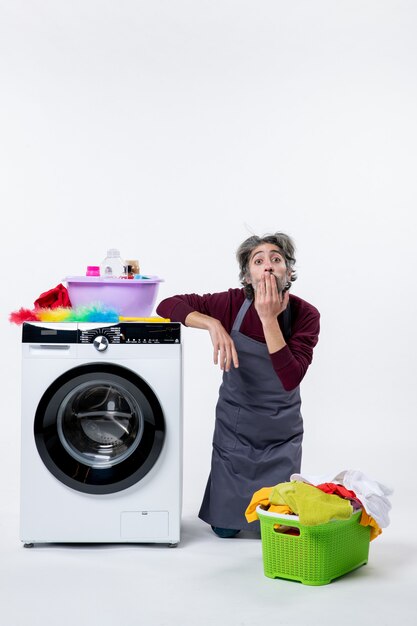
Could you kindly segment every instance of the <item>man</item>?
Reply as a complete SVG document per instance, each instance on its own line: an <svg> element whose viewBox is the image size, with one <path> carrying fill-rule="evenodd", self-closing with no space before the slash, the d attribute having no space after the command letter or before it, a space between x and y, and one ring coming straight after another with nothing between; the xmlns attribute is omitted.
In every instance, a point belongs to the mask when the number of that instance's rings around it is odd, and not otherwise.
<svg viewBox="0 0 417 626"><path fill-rule="evenodd" d="M319 338L319 313L315 307L298 297L288 294L291 283L296 280L294 246L290 237L282 232L261 237L251 236L240 245L237 254L243 288L201 296L194 294L173 296L161 302L156 310L158 314L191 327L208 330L214 349L214 364L219 363L224 375L216 411L211 470L199 515L201 519L210 524L219 537L233 537L241 530L257 530L259 523L247 524L244 514L254 492L261 488L288 481L291 474L300 471L303 429L299 385L312 360L313 349Z"/></svg>

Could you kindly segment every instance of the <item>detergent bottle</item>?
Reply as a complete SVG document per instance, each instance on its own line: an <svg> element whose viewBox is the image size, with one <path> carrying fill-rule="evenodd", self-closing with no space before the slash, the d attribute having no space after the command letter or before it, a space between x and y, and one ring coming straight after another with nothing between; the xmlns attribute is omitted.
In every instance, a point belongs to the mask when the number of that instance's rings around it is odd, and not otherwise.
<svg viewBox="0 0 417 626"><path fill-rule="evenodd" d="M125 265L123 260L121 259L119 249L108 249L106 258L103 261L101 265L101 276L105 278L123 278L125 275Z"/></svg>

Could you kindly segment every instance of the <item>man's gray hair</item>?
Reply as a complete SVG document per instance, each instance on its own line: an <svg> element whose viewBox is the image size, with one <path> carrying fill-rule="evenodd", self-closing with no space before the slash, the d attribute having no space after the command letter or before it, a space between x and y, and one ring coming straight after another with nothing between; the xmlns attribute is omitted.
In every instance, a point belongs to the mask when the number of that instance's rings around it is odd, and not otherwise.
<svg viewBox="0 0 417 626"><path fill-rule="evenodd" d="M290 274L289 281L294 282L297 278L296 272L294 268L296 261L295 256L295 246L293 240L286 233L277 232L272 234L267 234L261 237L253 235L245 240L239 247L236 253L237 260L240 268L239 278L248 298L254 299L254 291L252 285L245 282L249 275L249 261L251 254L255 248L262 244L267 243L274 245L280 250L285 260L286 266Z"/></svg>

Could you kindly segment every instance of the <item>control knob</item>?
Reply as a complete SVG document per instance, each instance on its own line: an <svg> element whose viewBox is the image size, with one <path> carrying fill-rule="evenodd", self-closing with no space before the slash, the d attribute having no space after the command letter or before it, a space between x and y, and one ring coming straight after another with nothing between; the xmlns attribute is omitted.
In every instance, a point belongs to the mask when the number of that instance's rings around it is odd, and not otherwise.
<svg viewBox="0 0 417 626"><path fill-rule="evenodd" d="M104 336L98 336L94 339L93 343L94 347L99 351L105 351L108 347L109 343L108 339Z"/></svg>

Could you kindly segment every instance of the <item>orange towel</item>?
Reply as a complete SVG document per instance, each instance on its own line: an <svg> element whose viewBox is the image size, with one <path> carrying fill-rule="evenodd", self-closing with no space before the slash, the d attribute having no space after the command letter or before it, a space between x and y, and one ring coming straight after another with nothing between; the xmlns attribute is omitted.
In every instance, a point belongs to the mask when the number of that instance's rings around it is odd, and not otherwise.
<svg viewBox="0 0 417 626"><path fill-rule="evenodd" d="M360 524L363 526L371 526L370 541L372 541L382 533L382 530L375 520L375 519L368 515L363 508L362 513L360 520Z"/></svg>
<svg viewBox="0 0 417 626"><path fill-rule="evenodd" d="M280 514L289 514L293 515L294 513L288 505L278 505L270 504L268 510L268 512Z"/></svg>
<svg viewBox="0 0 417 626"><path fill-rule="evenodd" d="M272 490L272 486L267 488L263 488L255 492L252 497L251 501L245 512L246 520L250 523L257 520L258 516L256 512L256 506L262 506L266 510L270 512L291 514L292 512L290 508L286 505L272 505L269 500L270 495Z"/></svg>

